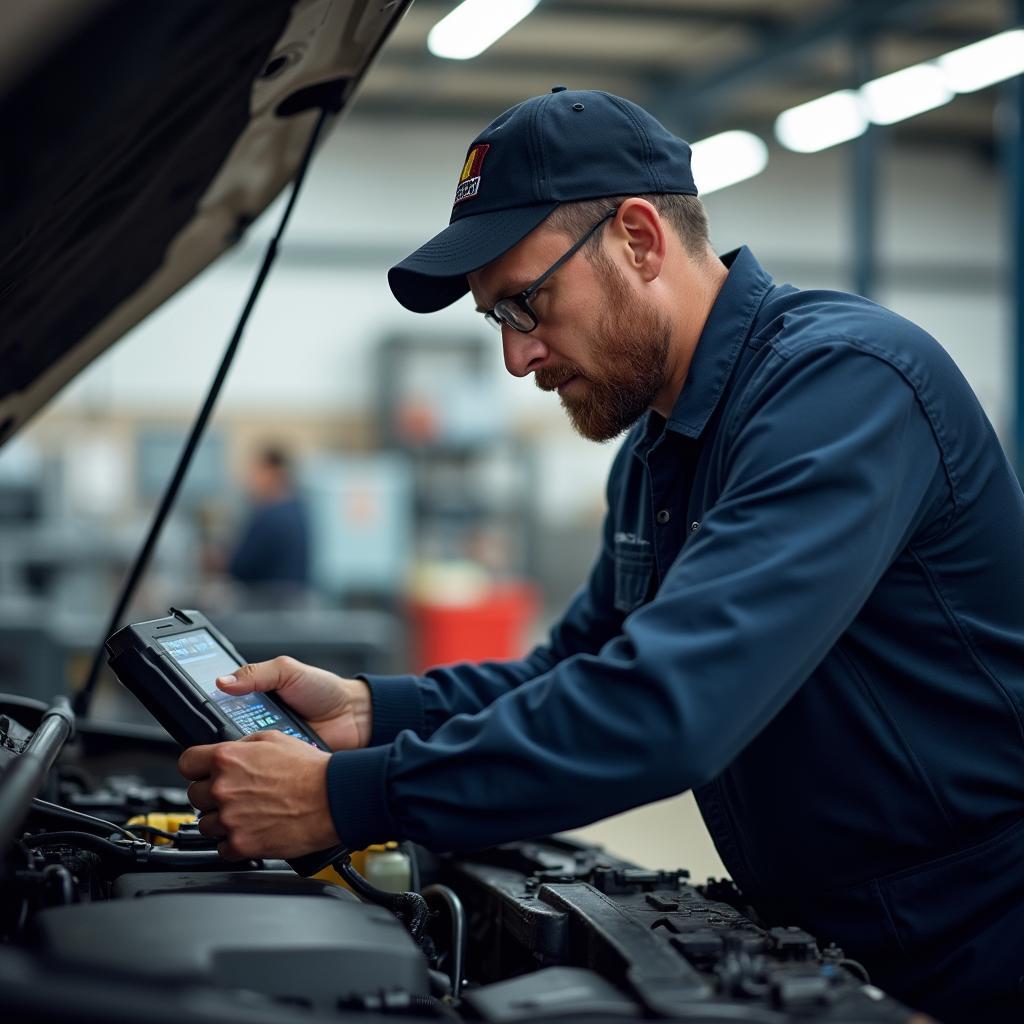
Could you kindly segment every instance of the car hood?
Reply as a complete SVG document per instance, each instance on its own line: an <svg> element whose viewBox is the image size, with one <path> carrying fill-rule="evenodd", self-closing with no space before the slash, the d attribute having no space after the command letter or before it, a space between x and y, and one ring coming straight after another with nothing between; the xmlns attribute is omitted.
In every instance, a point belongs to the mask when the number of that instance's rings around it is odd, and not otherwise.
<svg viewBox="0 0 1024 1024"><path fill-rule="evenodd" d="M373 58L412 0L182 0L161 4L124 0L33 0L33 4L7 4L0 13L0 110L7 133L0 185L6 211L0 231L0 443L6 440L79 371L242 237L247 227L293 178L322 104L343 113Z"/></svg>

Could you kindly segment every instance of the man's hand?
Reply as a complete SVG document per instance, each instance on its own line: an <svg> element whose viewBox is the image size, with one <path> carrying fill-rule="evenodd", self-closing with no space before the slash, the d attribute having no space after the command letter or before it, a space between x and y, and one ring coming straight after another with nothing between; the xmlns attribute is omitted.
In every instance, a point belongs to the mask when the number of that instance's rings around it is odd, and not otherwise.
<svg viewBox="0 0 1024 1024"><path fill-rule="evenodd" d="M254 692L275 691L334 750L347 750L368 746L372 729L372 708L368 684L360 680L344 678L325 670L304 664L292 658L283 656L269 661L242 666L232 675L219 678L216 683L223 692L236 696Z"/></svg>
<svg viewBox="0 0 1024 1024"><path fill-rule="evenodd" d="M177 765L182 775L193 782L188 788L189 802L203 813L198 828L205 836L221 838L217 849L227 860L269 857L291 858L339 845L327 799L327 763L331 755L301 740L273 730L249 735L240 740L191 747L182 754Z"/></svg>

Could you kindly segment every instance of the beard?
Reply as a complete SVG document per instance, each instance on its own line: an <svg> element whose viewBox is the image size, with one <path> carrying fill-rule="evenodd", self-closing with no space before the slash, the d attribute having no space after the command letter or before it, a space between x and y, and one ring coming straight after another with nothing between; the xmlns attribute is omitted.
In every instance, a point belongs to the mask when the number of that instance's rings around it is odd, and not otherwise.
<svg viewBox="0 0 1024 1024"><path fill-rule="evenodd" d="M618 269L610 262L598 257L596 263L605 279L606 303L604 316L590 337L591 367L585 371L575 364L566 362L535 371L535 384L543 390L553 390L575 377L572 393L563 393L560 398L574 429L584 438L599 442L608 441L630 428L651 406L666 381L670 333L670 324L652 306L633 293Z"/></svg>

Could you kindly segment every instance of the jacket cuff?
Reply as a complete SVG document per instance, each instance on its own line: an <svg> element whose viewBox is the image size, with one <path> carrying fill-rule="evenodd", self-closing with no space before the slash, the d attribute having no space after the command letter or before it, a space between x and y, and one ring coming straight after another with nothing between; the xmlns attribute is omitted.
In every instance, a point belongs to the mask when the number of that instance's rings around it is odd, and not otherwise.
<svg viewBox="0 0 1024 1024"><path fill-rule="evenodd" d="M361 674L357 677L368 683L371 693L373 721L369 746L373 747L391 743L402 730L410 729L421 735L425 727L425 719L418 678L414 675L386 676Z"/></svg>
<svg viewBox="0 0 1024 1024"><path fill-rule="evenodd" d="M391 747L387 745L334 753L331 757L327 769L328 800L332 820L341 842L350 851L362 849L369 845L399 838L388 808L386 778Z"/></svg>

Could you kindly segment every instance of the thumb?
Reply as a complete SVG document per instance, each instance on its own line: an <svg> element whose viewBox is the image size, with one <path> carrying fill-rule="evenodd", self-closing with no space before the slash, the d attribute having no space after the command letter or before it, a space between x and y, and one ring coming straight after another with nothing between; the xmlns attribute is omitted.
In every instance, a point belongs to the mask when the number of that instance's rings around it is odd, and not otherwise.
<svg viewBox="0 0 1024 1024"><path fill-rule="evenodd" d="M276 659L271 661L242 665L232 674L216 678L217 688L230 695L242 695L254 692L261 692L279 689L284 681L282 669Z"/></svg>

